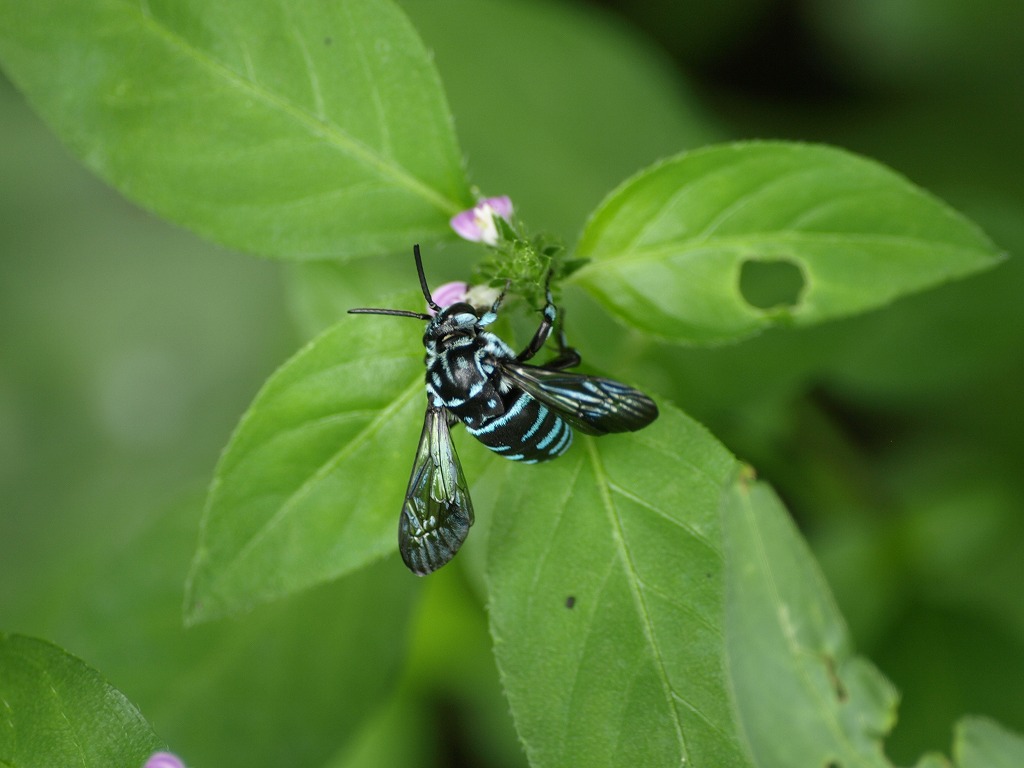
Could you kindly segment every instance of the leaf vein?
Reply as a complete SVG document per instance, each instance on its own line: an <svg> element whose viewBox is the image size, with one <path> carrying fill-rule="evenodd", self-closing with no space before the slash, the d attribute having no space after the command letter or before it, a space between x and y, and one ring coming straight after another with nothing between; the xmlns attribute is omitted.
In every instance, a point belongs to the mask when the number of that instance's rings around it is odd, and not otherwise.
<svg viewBox="0 0 1024 768"><path fill-rule="evenodd" d="M555 535L561 526L565 512L568 507L568 500L572 497L575 486L578 481L583 462L579 461L576 465L570 481L566 483L564 495L556 509L555 525L551 533L547 538L543 551L534 570L531 586L529 591L531 607L532 610L533 598L542 593L537 588L543 568L550 555L556 540Z"/></svg>
<svg viewBox="0 0 1024 768"><path fill-rule="evenodd" d="M643 590L649 592L669 604L681 610L708 629L718 637L722 637L722 630L698 611L694 609L692 605L684 602L660 589L653 586L638 576L637 577L637 582Z"/></svg>
<svg viewBox="0 0 1024 768"><path fill-rule="evenodd" d="M245 557L261 543L271 531L290 515L300 501L319 481L336 467L343 459L357 450L366 442L402 407L415 395L423 392L422 382L418 377L416 382L399 395L389 406L379 411L377 417L371 421L349 441L305 479L281 504L271 517L257 529L253 535L237 552L230 562L223 567L219 573L221 578L225 578L244 561Z"/></svg>
<svg viewBox="0 0 1024 768"><path fill-rule="evenodd" d="M46 684L52 694L55 701L61 718L66 724L72 742L77 749L81 757L81 765L88 765L88 761L85 749L73 723L68 716L60 693L52 681L52 675L50 669L35 661L30 662L40 672L42 677L46 679Z"/></svg>
<svg viewBox="0 0 1024 768"><path fill-rule="evenodd" d="M794 179L806 175L820 172L819 168L796 169L768 179L763 183L747 190L719 212L693 239L699 241L707 240L716 231L731 217L750 205L757 197L774 187L787 184Z"/></svg>
<svg viewBox="0 0 1024 768"><path fill-rule="evenodd" d="M569 689L567 720L566 727L559 729L560 739L558 754L565 755L565 744L567 736L573 732L569 722L576 698L578 686L583 665L581 661L574 665L573 676ZM605 593L614 565L614 560L608 559L604 573L601 577L600 582L593 601L593 606L598 606L602 604L601 596ZM585 633L583 637L582 650L583 654L596 628L595 609L591 609L589 614Z"/></svg>
<svg viewBox="0 0 1024 768"><path fill-rule="evenodd" d="M363 38L359 35L352 35L350 41L366 80L370 85L369 91L377 119L376 123L379 127L381 132L380 139L386 153L390 153L391 145L391 139L385 115L385 110L380 95L380 91L376 84L376 78L374 78L366 56L363 44ZM341 6L349 19L349 29L357 29L352 17L352 11L348 5Z"/></svg>
<svg viewBox="0 0 1024 768"><path fill-rule="evenodd" d="M385 156L353 136L338 125L310 113L252 79L247 79L153 16L148 6L140 5L138 9L141 19L159 36L215 75L268 106L287 115L311 134L323 139L338 151L425 200L439 209L448 213L458 212L460 206L401 167L394 158Z"/></svg>
<svg viewBox="0 0 1024 768"><path fill-rule="evenodd" d="M699 718L712 729L721 735L725 740L731 740L735 737L730 734L719 725L710 719L707 715L688 700L677 693L673 691L673 697Z"/></svg>
<svg viewBox="0 0 1024 768"><path fill-rule="evenodd" d="M652 654L657 674L667 702L670 706L675 733L680 752L680 757L683 761L688 752L681 722L677 710L671 703L674 692L660 648L656 641L651 616L639 585L639 575L625 539L619 512L611 496L608 478L601 462L594 440L586 441L595 477L621 563L626 571L627 579L635 606L641 622L645 638Z"/></svg>
<svg viewBox="0 0 1024 768"><path fill-rule="evenodd" d="M610 481L608 485L609 489L682 529L714 554L719 560L723 559L721 551L713 545L707 536L688 523L670 515L665 511Z"/></svg>
<svg viewBox="0 0 1024 768"><path fill-rule="evenodd" d="M316 118L322 122L328 122L323 94L321 89L318 75L310 52L295 23L289 4L285 3L282 7L288 19L289 33L296 45L303 59L307 76L309 80L311 92L313 99Z"/></svg>
<svg viewBox="0 0 1024 768"><path fill-rule="evenodd" d="M762 241L785 243L805 243L848 246L852 245L882 247L903 246L931 254L935 251L973 253L985 253L980 244L976 247L964 244L951 244L945 241L928 240L920 237L886 233L801 232L767 230L713 238L698 242L692 240L667 242L652 246L625 249L598 259L577 271L574 276L605 268L613 268L625 263L635 263L649 261L662 261L671 256L683 256L693 253L705 252L713 248L734 250L749 249L753 246L762 247Z"/></svg>

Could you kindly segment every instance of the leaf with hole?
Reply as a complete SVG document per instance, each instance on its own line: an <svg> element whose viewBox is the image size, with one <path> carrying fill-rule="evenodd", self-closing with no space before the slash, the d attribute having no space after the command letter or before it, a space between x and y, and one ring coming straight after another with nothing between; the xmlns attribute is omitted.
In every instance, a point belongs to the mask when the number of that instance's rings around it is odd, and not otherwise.
<svg viewBox="0 0 1024 768"><path fill-rule="evenodd" d="M716 343L741 338L775 324L806 325L875 308L902 296L988 267L1000 260L1000 253L975 225L882 165L830 147L767 142L717 146L676 156L638 174L612 193L591 216L574 254L593 261L572 276L626 323L655 336L682 343ZM773 268L757 269L762 261Z"/></svg>
<svg viewBox="0 0 1024 768"><path fill-rule="evenodd" d="M390 0L348 0L339 4L307 0L253 0L243 3L202 0L148 0L140 3L59 1L39 3L0 0L0 62L52 128L88 166L136 202L219 242L254 253L295 259L370 255L406 249L412 241L449 237L448 216L472 204L447 104L432 60L404 15Z"/></svg>

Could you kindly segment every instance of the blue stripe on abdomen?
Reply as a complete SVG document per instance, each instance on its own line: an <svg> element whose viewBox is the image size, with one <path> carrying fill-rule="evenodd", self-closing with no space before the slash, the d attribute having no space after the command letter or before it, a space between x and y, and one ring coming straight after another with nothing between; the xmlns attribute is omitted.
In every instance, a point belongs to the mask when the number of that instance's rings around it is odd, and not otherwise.
<svg viewBox="0 0 1024 768"><path fill-rule="evenodd" d="M505 412L499 416L486 420L479 426L466 425L467 431L489 448L510 459L531 462L543 461L557 457L567 450L572 441L572 428L547 407L522 391L513 391L507 394Z"/></svg>

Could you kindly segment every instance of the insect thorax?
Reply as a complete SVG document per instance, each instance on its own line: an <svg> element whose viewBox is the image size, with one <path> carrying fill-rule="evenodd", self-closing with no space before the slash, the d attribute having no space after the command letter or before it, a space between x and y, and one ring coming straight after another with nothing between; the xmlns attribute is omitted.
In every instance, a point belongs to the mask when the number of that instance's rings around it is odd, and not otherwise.
<svg viewBox="0 0 1024 768"><path fill-rule="evenodd" d="M426 387L432 405L445 408L462 421L468 431L490 449L511 459L529 462L545 461L562 454L572 442L572 429L553 412L517 387L513 386L503 375L502 363L516 359L513 350L497 336L476 327L474 335L461 334L430 340L427 345Z"/></svg>
<svg viewBox="0 0 1024 768"><path fill-rule="evenodd" d="M501 360L514 359L514 354L510 347L494 334L474 328L470 333L460 333L440 339L427 339L426 386L432 405L444 407L463 420L469 419L471 423L501 414L504 410L500 395L508 386L503 384L500 367Z"/></svg>

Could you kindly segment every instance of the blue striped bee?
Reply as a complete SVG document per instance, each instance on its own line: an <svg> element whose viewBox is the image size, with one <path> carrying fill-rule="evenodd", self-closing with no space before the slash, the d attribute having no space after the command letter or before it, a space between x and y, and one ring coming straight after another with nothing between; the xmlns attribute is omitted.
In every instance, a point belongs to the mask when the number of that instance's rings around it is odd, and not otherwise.
<svg viewBox="0 0 1024 768"><path fill-rule="evenodd" d="M526 363L542 349L554 327L557 312L549 289L541 323L526 348L518 354L495 334L485 329L496 320L504 290L488 311L479 311L464 301L442 308L431 297L417 244L414 255L422 293L434 315L403 310L366 308L350 309L349 313L403 316L428 321L422 340L425 346L427 408L422 431L399 522L399 549L406 566L417 575L427 575L452 560L475 520L468 485L450 436L450 427L461 420L469 433L499 455L528 464L560 457L571 445L574 429L593 435L640 430L659 415L655 403L646 395L623 384L604 378L565 372L581 362L577 352L566 345L562 332L558 336L560 351L558 357L539 367Z"/></svg>

